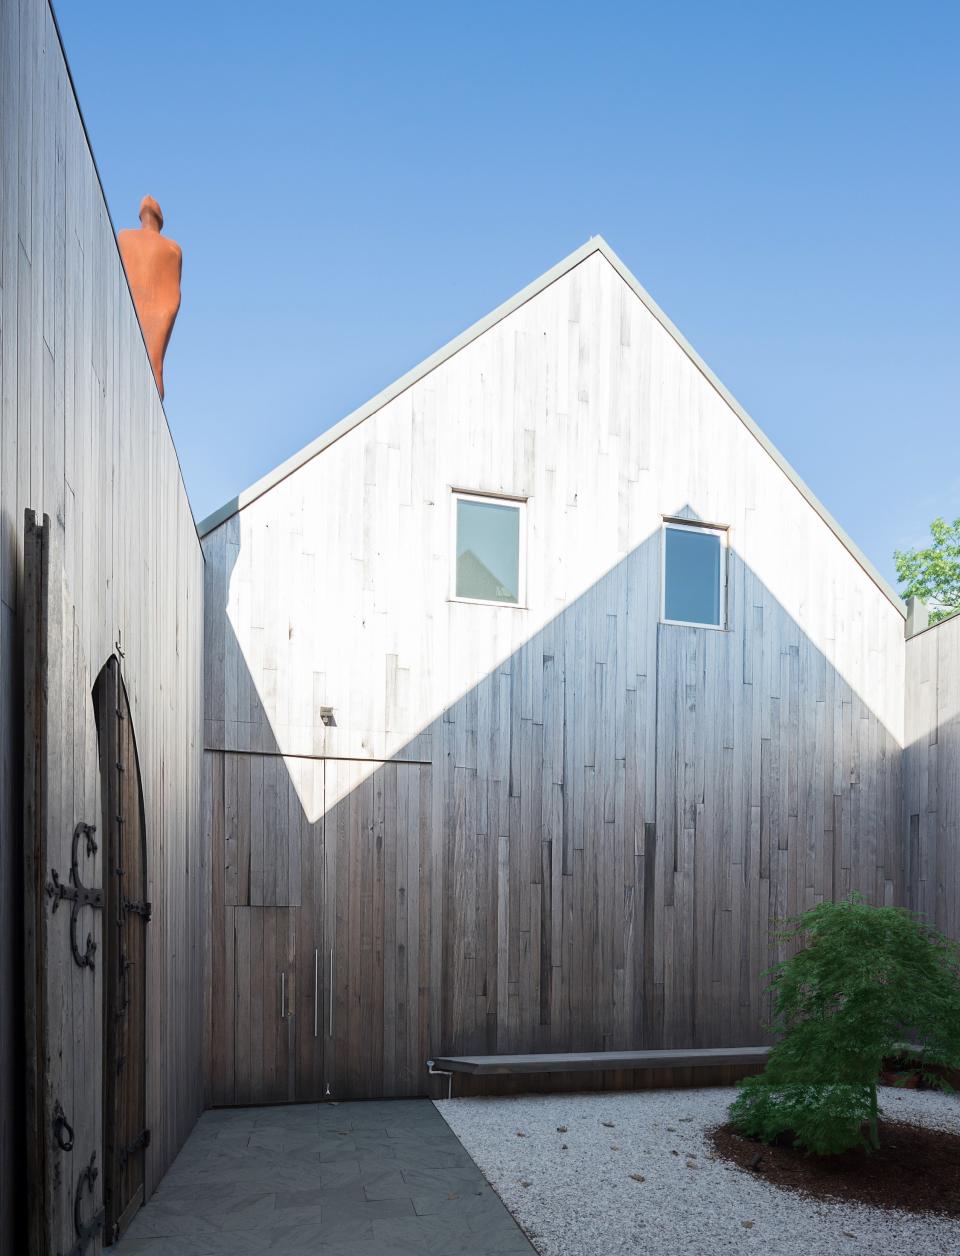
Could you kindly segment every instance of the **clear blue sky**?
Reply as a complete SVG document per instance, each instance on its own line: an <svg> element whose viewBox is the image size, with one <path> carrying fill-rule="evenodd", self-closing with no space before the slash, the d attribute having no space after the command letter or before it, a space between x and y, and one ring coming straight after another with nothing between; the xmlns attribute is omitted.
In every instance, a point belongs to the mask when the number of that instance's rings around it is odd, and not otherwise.
<svg viewBox="0 0 960 1256"><path fill-rule="evenodd" d="M140 196L155 194L184 253L183 304L166 362L167 409L197 517L206 515L597 232L603 235L869 556L891 579L893 546L922 542L933 515L960 516L960 5L953 3L618 3L348 4L173 0L161 8L118 0L57 0L56 9L116 226L135 225Z"/></svg>

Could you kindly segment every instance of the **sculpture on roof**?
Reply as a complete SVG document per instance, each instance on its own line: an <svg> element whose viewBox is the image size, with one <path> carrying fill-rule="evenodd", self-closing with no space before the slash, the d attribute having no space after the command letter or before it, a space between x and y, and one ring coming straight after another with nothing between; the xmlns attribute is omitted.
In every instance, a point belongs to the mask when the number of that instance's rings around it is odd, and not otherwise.
<svg viewBox="0 0 960 1256"><path fill-rule="evenodd" d="M163 361L181 301L180 284L182 269L182 251L177 243L161 234L163 215L158 203L152 196L144 196L140 206L140 228L119 231L118 244L160 396L164 396Z"/></svg>

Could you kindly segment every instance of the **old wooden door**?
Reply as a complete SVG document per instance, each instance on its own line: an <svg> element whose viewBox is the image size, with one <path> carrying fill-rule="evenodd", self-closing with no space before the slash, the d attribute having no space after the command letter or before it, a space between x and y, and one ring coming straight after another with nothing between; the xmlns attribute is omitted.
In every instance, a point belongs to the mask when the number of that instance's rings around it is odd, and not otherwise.
<svg viewBox="0 0 960 1256"><path fill-rule="evenodd" d="M103 1096L105 1236L109 1243L120 1237L144 1199L145 1153L150 1138L146 1123L146 936L151 907L147 899L146 841L140 774L130 707L123 682L120 658L114 655L99 676L94 692L99 743L102 807L102 849L105 870L104 961L104 1035Z"/></svg>
<svg viewBox="0 0 960 1256"><path fill-rule="evenodd" d="M94 1255L100 1252L103 1227L101 1140L101 1102L103 929L102 858L96 728L90 679L83 655L74 608L64 580L59 526L27 510L24 546L24 717L25 975L27 1042L28 1249L31 1256Z"/></svg>

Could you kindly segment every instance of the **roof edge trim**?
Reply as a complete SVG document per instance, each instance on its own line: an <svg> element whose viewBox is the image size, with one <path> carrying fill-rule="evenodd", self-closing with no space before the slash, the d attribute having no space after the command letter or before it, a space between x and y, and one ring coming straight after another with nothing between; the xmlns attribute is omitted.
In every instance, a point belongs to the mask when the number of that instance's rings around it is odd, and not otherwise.
<svg viewBox="0 0 960 1256"><path fill-rule="evenodd" d="M594 237L544 274L461 333L365 403L321 434L317 438L197 524L200 535L204 536L287 477L359 424L437 368L463 348L545 289L596 251L603 251L600 237Z"/></svg>
<svg viewBox="0 0 960 1256"><path fill-rule="evenodd" d="M602 255L707 380L865 572L905 619L906 607L898 594L734 397L613 250L601 236L594 236L534 281L463 332L253 484L196 524L201 539L253 502L458 352L598 251Z"/></svg>
<svg viewBox="0 0 960 1256"><path fill-rule="evenodd" d="M611 248L601 239L600 250L623 279L710 383L758 442L856 561L905 619L907 614L905 604L891 585L847 533L779 450L720 380Z"/></svg>

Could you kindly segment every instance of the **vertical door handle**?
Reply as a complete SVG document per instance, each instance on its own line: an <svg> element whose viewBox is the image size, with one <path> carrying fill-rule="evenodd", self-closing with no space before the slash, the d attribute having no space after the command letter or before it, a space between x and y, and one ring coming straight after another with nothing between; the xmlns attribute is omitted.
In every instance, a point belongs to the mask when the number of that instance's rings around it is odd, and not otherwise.
<svg viewBox="0 0 960 1256"><path fill-rule="evenodd" d="M281 1010L280 1008L281 1020L286 1017L285 983L285 971L281 971Z"/></svg>
<svg viewBox="0 0 960 1256"><path fill-rule="evenodd" d="M318 1038L319 1002L318 974L319 964L319 952L315 948L314 998L314 1037Z"/></svg>
<svg viewBox="0 0 960 1256"><path fill-rule="evenodd" d="M332 947L329 952L329 982L328 993L329 1005L328 1028L328 1037L333 1037L334 1029L334 951Z"/></svg>

